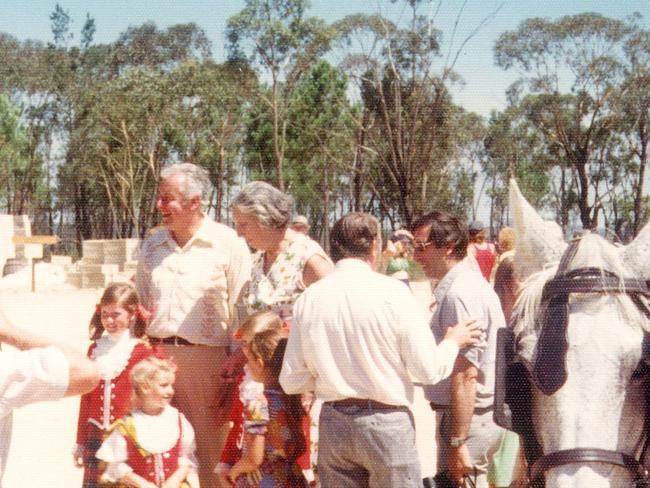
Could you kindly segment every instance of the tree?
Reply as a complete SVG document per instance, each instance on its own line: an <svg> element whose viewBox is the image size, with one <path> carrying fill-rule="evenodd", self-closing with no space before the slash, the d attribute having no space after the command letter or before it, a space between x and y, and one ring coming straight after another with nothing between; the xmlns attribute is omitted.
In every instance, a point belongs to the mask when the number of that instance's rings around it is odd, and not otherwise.
<svg viewBox="0 0 650 488"><path fill-rule="evenodd" d="M33 159L29 157L29 147L28 134L21 122L19 109L11 104L6 96L0 95L0 200L6 213L15 214L27 213L40 203L38 199L43 197L43 171L42 160L38 157Z"/></svg>
<svg viewBox="0 0 650 488"><path fill-rule="evenodd" d="M259 91L260 101L270 108L272 126L271 137L275 170L275 183L281 190L285 189L284 164L286 145L286 135L288 120L286 106L289 94L316 59L327 50L331 34L322 19L305 16L309 5L308 0L246 0L246 7L228 20L226 33L229 44L230 60L247 59L253 64L260 67L264 72L263 78L269 79L270 89Z"/></svg>
<svg viewBox="0 0 650 488"><path fill-rule="evenodd" d="M224 208L224 196L227 188L234 183L234 178L238 173L241 148L245 136L244 117L257 86L257 77L245 64L234 62L220 65L210 61L201 63L193 62L185 63L169 74L169 91L177 97L172 135L172 144L179 152L182 160L205 167L216 190L214 205L216 218L220 221Z"/></svg>
<svg viewBox="0 0 650 488"><path fill-rule="evenodd" d="M507 224L509 179L514 178L533 206L540 208L552 203L549 199L549 183L551 164L549 155L539 133L518 106L511 106L502 112L492 112L483 142L484 154L481 159L482 173L485 179L491 201L491 228L497 228Z"/></svg>
<svg viewBox="0 0 650 488"><path fill-rule="evenodd" d="M625 57L624 48L636 29L630 22L606 18L594 12L559 18L556 22L539 18L524 20L516 30L503 33L495 43L496 64L505 69L516 67L524 72L523 85L531 96L526 98L528 118L542 134L549 148L556 149L564 164L574 170L578 185L577 203L581 222L585 229L597 227L599 210L603 209L599 194L589 196L594 190L589 166L595 161L599 148L605 147L615 131L615 120L611 115L609 107L624 76ZM600 185L594 189L600 191Z"/></svg>
<svg viewBox="0 0 650 488"><path fill-rule="evenodd" d="M338 34L336 42L338 52L342 54L339 65L355 83L363 106L357 119L357 150L352 170L356 176L354 194L357 199L362 180L377 204L379 212L392 222L399 221L407 227L414 218L433 206L453 206L453 195L446 184L455 167L452 163L455 147L453 124L460 122L447 87L457 76L452 72L456 56L450 56L436 69L436 64L442 56L440 44L441 32L433 28L432 19L420 13L422 5L430 2L413 0L406 3L410 11L408 22L400 26L378 15L354 14L334 24Z"/></svg>

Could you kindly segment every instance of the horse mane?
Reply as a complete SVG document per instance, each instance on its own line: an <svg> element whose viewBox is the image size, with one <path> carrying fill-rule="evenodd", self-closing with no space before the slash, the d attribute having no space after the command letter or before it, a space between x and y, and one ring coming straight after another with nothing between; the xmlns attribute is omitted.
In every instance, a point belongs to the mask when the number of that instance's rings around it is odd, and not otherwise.
<svg viewBox="0 0 650 488"><path fill-rule="evenodd" d="M513 308L512 316L514 325L514 331L517 337L526 341L533 339L535 343L541 324L535 319L540 311L542 292L545 285L557 272L558 264L531 275L522 285L519 296ZM589 233L580 238L580 244L575 255L567 267L567 271L587 267L595 267L603 271L612 272L622 278L631 278L636 276L625 264L622 258L621 248L612 244L597 234ZM638 327L645 331L650 331L650 321L640 312L632 301L624 292L624 288L622 285L620 292L615 295L626 323L634 327Z"/></svg>

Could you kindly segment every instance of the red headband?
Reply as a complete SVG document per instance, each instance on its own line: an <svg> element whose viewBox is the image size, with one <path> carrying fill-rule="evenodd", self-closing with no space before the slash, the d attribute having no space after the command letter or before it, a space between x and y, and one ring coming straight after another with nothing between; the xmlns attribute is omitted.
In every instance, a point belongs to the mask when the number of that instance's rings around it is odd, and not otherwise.
<svg viewBox="0 0 650 488"><path fill-rule="evenodd" d="M137 318L141 320L146 323L148 322L152 314L149 310L146 309L143 305L139 304L138 305L135 312Z"/></svg>

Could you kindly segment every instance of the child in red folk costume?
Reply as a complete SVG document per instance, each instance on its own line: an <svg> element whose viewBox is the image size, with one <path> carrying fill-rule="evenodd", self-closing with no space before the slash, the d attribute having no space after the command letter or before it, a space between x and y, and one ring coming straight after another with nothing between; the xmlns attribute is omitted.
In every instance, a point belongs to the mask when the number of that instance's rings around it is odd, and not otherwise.
<svg viewBox="0 0 650 488"><path fill-rule="evenodd" d="M222 477L233 486L237 488L306 488L308 484L296 460L307 451L304 432L308 429L308 418L303 408L300 395L286 395L279 385L279 378L288 332L287 327L273 327L254 334L249 334L246 322L242 327L243 349L247 359L247 366L252 379L264 385L263 395L245 405L243 419L243 440L240 458L230 469L222 472Z"/></svg>
<svg viewBox="0 0 650 488"><path fill-rule="evenodd" d="M85 468L83 484L83 488L93 488L97 486L100 473L95 455L109 426L116 420L130 411L131 384L129 374L134 365L143 359L156 354L153 348L142 338L146 325L148 315L139 304L137 293L134 287L128 283L113 283L105 289L90 323L90 337L92 342L87 355L96 362L101 375L101 381L95 389L81 397L77 433L77 443L74 454L75 465Z"/></svg>
<svg viewBox="0 0 650 488"><path fill-rule="evenodd" d="M165 488L198 488L198 482L195 437L193 427L178 410L170 405L174 392L173 385L175 378L176 365L170 361L150 356L134 366L130 375L133 388L133 411L118 421L111 427L110 433L97 452L97 458L106 463L106 468L101 478L102 483L111 483L110 487Z"/></svg>
<svg viewBox="0 0 650 488"><path fill-rule="evenodd" d="M214 470L221 475L223 485L228 484L225 476L233 465L239 460L244 436L243 428L244 412L251 404L259 401L264 394L264 384L254 380L247 365L238 380L237 394L233 399L230 414L230 420L233 426L230 431L218 465ZM245 345L250 342L254 335L266 330L275 330L288 329L288 325L275 313L271 311L262 311L251 314L243 325L234 333L234 339ZM297 463L304 472L311 472L310 452L308 448L298 459ZM309 445L309 426L307 422L304 433L307 445Z"/></svg>

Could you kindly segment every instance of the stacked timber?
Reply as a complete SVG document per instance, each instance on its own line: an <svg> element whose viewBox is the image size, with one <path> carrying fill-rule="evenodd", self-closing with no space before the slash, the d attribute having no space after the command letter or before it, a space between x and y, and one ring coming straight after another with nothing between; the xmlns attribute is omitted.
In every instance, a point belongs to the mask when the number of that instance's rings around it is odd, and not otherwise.
<svg viewBox="0 0 650 488"><path fill-rule="evenodd" d="M129 279L135 266L139 249L139 239L116 239L114 240L85 240L82 244L82 259L75 263L75 269L68 271L67 282L81 288L102 288L114 281Z"/></svg>

